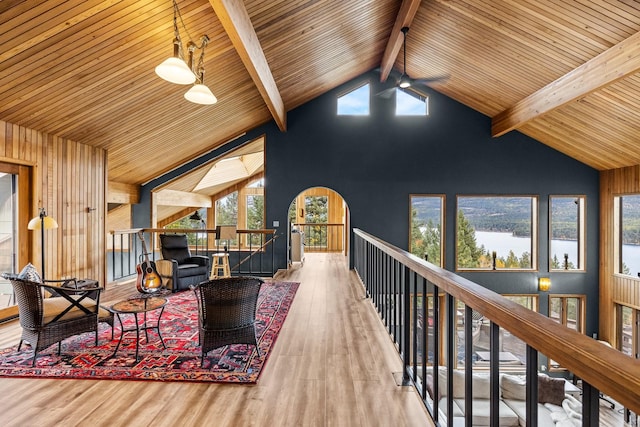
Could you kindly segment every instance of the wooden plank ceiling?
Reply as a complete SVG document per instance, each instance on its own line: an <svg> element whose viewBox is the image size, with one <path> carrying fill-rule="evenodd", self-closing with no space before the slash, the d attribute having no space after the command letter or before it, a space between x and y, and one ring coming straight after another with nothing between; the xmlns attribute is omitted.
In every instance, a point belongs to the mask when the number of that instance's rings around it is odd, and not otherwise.
<svg viewBox="0 0 640 427"><path fill-rule="evenodd" d="M636 71L640 68L640 2L628 0L567 1L533 0L488 1L482 0L361 0L339 1L299 0L177 0L187 32L181 29L183 42L207 34L211 40L205 55L206 83L220 101L206 107L187 102L182 96L187 88L165 82L155 75L154 67L172 54L173 10L172 0L7 0L0 2L0 119L108 150L110 182L142 184L271 119L286 130L286 112L359 75L376 68L402 70L400 27L410 25L407 49L407 72L413 77L450 76L447 80L430 84L436 90L494 119L492 131L497 136L516 129L599 170L639 164L640 80Z"/></svg>

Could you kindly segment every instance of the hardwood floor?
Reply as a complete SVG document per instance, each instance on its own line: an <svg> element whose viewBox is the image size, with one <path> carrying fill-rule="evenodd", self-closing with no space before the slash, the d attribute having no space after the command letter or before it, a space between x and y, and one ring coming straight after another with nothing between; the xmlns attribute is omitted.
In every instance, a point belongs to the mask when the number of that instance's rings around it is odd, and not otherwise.
<svg viewBox="0 0 640 427"><path fill-rule="evenodd" d="M0 425L9 426L217 426L428 426L433 425L416 392L410 387L397 387L392 374L401 370L401 362L377 315L341 254L307 254L304 266L298 264L276 278L301 283L288 316L258 384L253 386L242 385L139 381L0 379ZM16 321L0 326L0 348L14 345L19 341L20 327ZM109 304L136 292L133 283L111 287L104 295L103 302Z"/></svg>
<svg viewBox="0 0 640 427"><path fill-rule="evenodd" d="M277 276L277 280L297 281L301 284L279 337L257 385L246 385L135 381L14 379L0 378L0 426L201 426L206 425L217 426L433 426L416 392L410 387L397 387L392 374L401 371L401 362L376 313L353 272L349 271L344 257L337 254L317 254L309 253L303 266L296 264L292 269ZM600 425L604 427L632 426L623 422L619 404L614 411L602 400L600 410ZM108 305L136 293L134 282L109 287L103 296L103 303ZM21 330L17 321L0 325L0 349L18 343Z"/></svg>

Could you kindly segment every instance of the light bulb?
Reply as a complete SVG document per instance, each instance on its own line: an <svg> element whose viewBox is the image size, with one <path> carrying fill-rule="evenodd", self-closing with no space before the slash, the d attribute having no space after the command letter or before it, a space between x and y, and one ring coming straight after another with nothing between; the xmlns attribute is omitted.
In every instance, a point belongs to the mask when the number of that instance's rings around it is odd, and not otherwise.
<svg viewBox="0 0 640 427"><path fill-rule="evenodd" d="M177 57L170 57L157 66L155 69L156 74L163 79L172 83L179 84L192 84L196 81L196 77L183 60Z"/></svg>
<svg viewBox="0 0 640 427"><path fill-rule="evenodd" d="M184 95L185 99L191 102L199 104L209 105L217 103L217 99L215 96L207 86L203 84L196 84L187 91Z"/></svg>

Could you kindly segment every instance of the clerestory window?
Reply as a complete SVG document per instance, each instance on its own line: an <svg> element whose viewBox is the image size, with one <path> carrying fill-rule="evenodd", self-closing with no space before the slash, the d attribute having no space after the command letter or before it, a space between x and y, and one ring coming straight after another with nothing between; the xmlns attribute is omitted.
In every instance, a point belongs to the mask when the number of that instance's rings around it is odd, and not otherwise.
<svg viewBox="0 0 640 427"><path fill-rule="evenodd" d="M370 114L370 86L368 83L352 91L341 96L337 100L337 115L366 116Z"/></svg>
<svg viewBox="0 0 640 427"><path fill-rule="evenodd" d="M396 116L428 116L428 99L412 91L408 90L396 89Z"/></svg>

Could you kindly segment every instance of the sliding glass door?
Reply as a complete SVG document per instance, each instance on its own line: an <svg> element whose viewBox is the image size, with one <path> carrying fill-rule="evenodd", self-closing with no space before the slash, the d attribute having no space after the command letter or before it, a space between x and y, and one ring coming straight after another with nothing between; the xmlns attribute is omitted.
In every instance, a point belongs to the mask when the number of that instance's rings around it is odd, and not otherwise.
<svg viewBox="0 0 640 427"><path fill-rule="evenodd" d="M15 272L17 267L16 265L17 253L17 229L16 225L17 211L16 205L17 185L17 175L0 170L0 272ZM14 304L13 291L12 287L8 281L0 278L0 308L4 308Z"/></svg>

